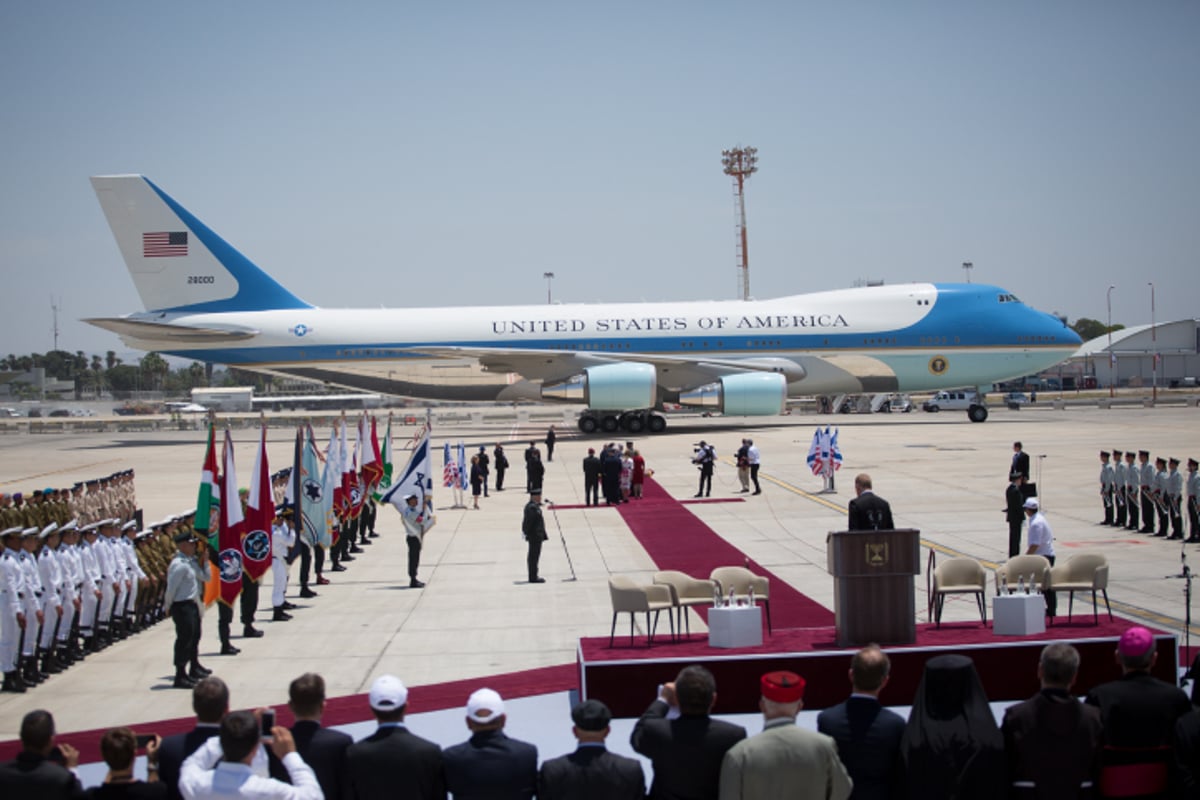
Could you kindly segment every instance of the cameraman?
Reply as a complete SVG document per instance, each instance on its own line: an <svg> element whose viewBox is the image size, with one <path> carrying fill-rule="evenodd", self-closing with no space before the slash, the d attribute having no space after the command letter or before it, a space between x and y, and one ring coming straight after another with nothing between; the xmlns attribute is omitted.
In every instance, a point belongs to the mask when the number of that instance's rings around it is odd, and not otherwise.
<svg viewBox="0 0 1200 800"><path fill-rule="evenodd" d="M698 493L694 496L697 498L710 496L714 464L716 457L714 447L701 440L696 448L692 463L697 465L700 471L699 486Z"/></svg>

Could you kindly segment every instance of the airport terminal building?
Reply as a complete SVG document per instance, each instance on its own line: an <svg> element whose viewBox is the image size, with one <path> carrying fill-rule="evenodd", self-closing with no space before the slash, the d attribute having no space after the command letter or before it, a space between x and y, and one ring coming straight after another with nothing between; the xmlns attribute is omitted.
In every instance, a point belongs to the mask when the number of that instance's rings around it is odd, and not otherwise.
<svg viewBox="0 0 1200 800"><path fill-rule="evenodd" d="M1113 332L1110 337L1106 335L1085 342L1069 361L1080 365L1084 374L1096 376L1099 386L1136 387L1153 385L1156 378L1158 387L1195 386L1200 374L1200 319L1186 319L1178 321L1132 327ZM1156 354L1159 359L1156 370L1154 361Z"/></svg>

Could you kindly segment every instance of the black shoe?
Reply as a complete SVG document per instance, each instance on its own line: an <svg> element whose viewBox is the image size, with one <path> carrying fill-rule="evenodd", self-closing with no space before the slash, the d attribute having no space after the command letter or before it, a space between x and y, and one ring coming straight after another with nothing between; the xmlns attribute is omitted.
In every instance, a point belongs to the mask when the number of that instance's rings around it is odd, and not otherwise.
<svg viewBox="0 0 1200 800"><path fill-rule="evenodd" d="M349 552L353 554L356 553L361 553L363 552L360 547L353 543L349 549ZM350 556L344 556L342 560L348 560Z"/></svg>
<svg viewBox="0 0 1200 800"><path fill-rule="evenodd" d="M340 564L332 566L330 571L337 572L347 571L347 568Z"/></svg>
<svg viewBox="0 0 1200 800"><path fill-rule="evenodd" d="M762 494L762 491L760 490L756 490L751 494L755 495L759 495Z"/></svg>
<svg viewBox="0 0 1200 800"><path fill-rule="evenodd" d="M1183 536L1180 534L1173 534L1166 538L1169 540L1173 540L1177 541L1183 539Z"/></svg>
<svg viewBox="0 0 1200 800"><path fill-rule="evenodd" d="M696 493L698 494L694 495L694 498L702 498L704 494L700 493Z"/></svg>
<svg viewBox="0 0 1200 800"><path fill-rule="evenodd" d="M281 608L276 608L272 617L272 621L287 621L293 619L292 615L288 614Z"/></svg>
<svg viewBox="0 0 1200 800"><path fill-rule="evenodd" d="M751 491L747 488L742 488L744 489L739 490L739 493L747 493Z"/></svg>
<svg viewBox="0 0 1200 800"><path fill-rule="evenodd" d="M358 543L359 546L368 546L373 543L367 538L362 538Z"/></svg>
<svg viewBox="0 0 1200 800"><path fill-rule="evenodd" d="M237 655L241 650L229 643L223 643L219 655Z"/></svg>
<svg viewBox="0 0 1200 800"><path fill-rule="evenodd" d="M197 662L198 663L193 664L189 670L189 676L195 680L212 675L212 670L205 667Z"/></svg>
<svg viewBox="0 0 1200 800"><path fill-rule="evenodd" d="M1200 543L1200 536L1189 536L1186 540L1187 543Z"/></svg>
<svg viewBox="0 0 1200 800"><path fill-rule="evenodd" d="M173 683L173 688L188 689L193 689L197 683L185 674L179 674L175 676Z"/></svg>
<svg viewBox="0 0 1200 800"><path fill-rule="evenodd" d="M369 533L369 537L372 538L378 538L379 536L380 535L373 531Z"/></svg>
<svg viewBox="0 0 1200 800"><path fill-rule="evenodd" d="M350 562L357 559L352 555L344 555L341 559L341 563ZM363 552L359 549L353 549L349 552Z"/></svg>
<svg viewBox="0 0 1200 800"><path fill-rule="evenodd" d="M296 605L286 601L280 606L283 610L287 611L296 609L297 607Z"/></svg>
<svg viewBox="0 0 1200 800"><path fill-rule="evenodd" d="M245 638L260 638L265 635L262 631L255 628L251 625L244 625L243 636Z"/></svg>
<svg viewBox="0 0 1200 800"><path fill-rule="evenodd" d="M317 597L318 593L306 587L305 587L300 590L299 596L302 598L310 598Z"/></svg>
<svg viewBox="0 0 1200 800"><path fill-rule="evenodd" d="M21 678L20 674L16 669L11 672L5 673L3 677L3 683L1 691L12 693L23 693L28 690Z"/></svg>
<svg viewBox="0 0 1200 800"><path fill-rule="evenodd" d="M1164 538L1168 536L1168 533L1165 531L1161 531L1163 532L1158 532L1153 534L1154 537L1159 538Z"/></svg>
<svg viewBox="0 0 1200 800"><path fill-rule="evenodd" d="M410 582L409 588L423 588L426 584L418 579L412 578Z"/></svg>
<svg viewBox="0 0 1200 800"><path fill-rule="evenodd" d="M1138 532L1145 534L1152 534L1155 532L1153 528L1143 527Z"/></svg>
<svg viewBox="0 0 1200 800"><path fill-rule="evenodd" d="M530 578L529 583L533 584L534 583L544 583L547 581L543 578L539 577Z"/></svg>

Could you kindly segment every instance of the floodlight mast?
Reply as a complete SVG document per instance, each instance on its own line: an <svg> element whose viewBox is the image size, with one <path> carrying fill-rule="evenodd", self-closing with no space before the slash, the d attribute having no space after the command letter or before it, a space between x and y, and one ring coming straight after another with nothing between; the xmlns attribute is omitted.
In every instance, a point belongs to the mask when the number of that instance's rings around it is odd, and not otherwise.
<svg viewBox="0 0 1200 800"><path fill-rule="evenodd" d="M737 252L742 279L742 300L750 300L748 264L748 243L746 219L744 187L746 179L757 171L757 148L751 147L743 148L739 146L733 149L722 151L722 162L725 174L730 175L734 181L735 201L735 211L737 218Z"/></svg>

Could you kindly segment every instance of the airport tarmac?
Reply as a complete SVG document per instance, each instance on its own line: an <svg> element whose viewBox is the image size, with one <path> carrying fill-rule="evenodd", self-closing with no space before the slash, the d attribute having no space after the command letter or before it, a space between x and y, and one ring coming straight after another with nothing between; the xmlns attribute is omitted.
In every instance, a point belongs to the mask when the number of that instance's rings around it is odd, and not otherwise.
<svg viewBox="0 0 1200 800"><path fill-rule="evenodd" d="M817 601L832 607L832 581L825 569L825 533L843 528L855 473L871 473L876 492L890 501L897 526L921 529L923 542L943 555L964 554L994 564L1006 557L1007 528L1002 509L1013 440L1023 441L1061 559L1082 547L1099 548L1112 563L1109 590L1114 612L1182 633L1185 606L1179 544L1100 526L1099 449L1147 449L1157 456L1200 457L1195 408L994 408L988 422L973 425L960 413L800 416L742 420L673 416L667 434L633 437L658 482L679 499L696 493L697 470L689 461L700 438L715 445L719 458L712 493L740 501L693 505L689 508L729 542ZM542 553L543 585L525 583L525 546L520 534L524 480L522 452L532 439L544 450L545 426L464 424L433 431L435 477L440 476L442 443L464 441L471 452L503 441L512 463L505 489L481 500L481 510L452 509L451 491L434 484L438 523L426 538L420 574L427 588L408 590L402 527L397 512L381 506L374 543L313 600L298 600L295 564L289 598L300 606L291 622L270 622L269 586L262 590L257 624L267 635L254 641L234 637L241 655L220 657L213 610L205 616L201 659L229 684L237 708L285 702L287 682L306 670L323 674L331 697L364 692L378 674L396 673L411 687L575 662L578 638L608 634L611 616L607 579L622 574L647 582L657 568L612 508L546 510L549 540ZM135 468L138 503L150 521L194 507L204 447L204 431L164 431L143 433L45 434L16 433L0 436L0 490L26 492ZM173 626L167 621L107 649L23 695L0 695L0 740L14 739L25 712L42 706L54 712L60 733L190 715L190 692L170 689ZM601 438L580 438L560 426L559 442L546 472L545 497L559 505L583 504L581 460ZM834 495L818 494L823 484L804 463L814 428L827 424L838 427L844 460ZM753 438L762 453L762 496L741 496L731 456L743 436ZM250 428L234 431L241 483L248 486L257 435ZM271 470L289 465L294 439L288 429L270 428ZM969 620L976 612L972 601L950 601L945 618ZM918 619L925 622L926 575L916 578ZM1076 615L1090 615L1090 603L1077 597ZM562 540L568 548L577 578L572 581ZM1200 559L1200 546L1185 549L1188 559Z"/></svg>

